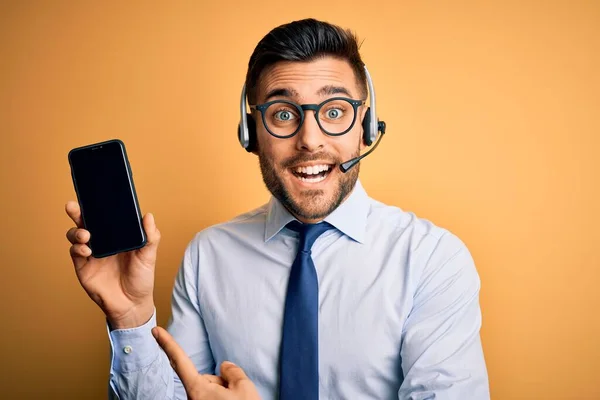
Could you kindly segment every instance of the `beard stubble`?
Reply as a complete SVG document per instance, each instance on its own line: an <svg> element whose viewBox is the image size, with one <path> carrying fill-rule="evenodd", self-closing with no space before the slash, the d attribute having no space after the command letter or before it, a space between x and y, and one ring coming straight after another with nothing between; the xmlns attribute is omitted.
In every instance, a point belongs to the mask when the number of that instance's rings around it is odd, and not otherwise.
<svg viewBox="0 0 600 400"><path fill-rule="evenodd" d="M318 160L331 160L327 163L335 163L336 169L342 161L333 159L329 154L321 153L310 155L299 155L285 160L278 169L272 160L259 150L259 162L263 181L270 193L291 213L299 219L312 220L320 220L333 212L344 200L353 189L359 176L360 162L346 173L343 173L337 183L333 193L329 198L325 198L325 192L321 190L302 190L300 199L294 199L285 186L284 182L278 170L289 174L289 167L300 163ZM352 158L361 154L358 148ZM341 173L341 171L333 171L329 173Z"/></svg>

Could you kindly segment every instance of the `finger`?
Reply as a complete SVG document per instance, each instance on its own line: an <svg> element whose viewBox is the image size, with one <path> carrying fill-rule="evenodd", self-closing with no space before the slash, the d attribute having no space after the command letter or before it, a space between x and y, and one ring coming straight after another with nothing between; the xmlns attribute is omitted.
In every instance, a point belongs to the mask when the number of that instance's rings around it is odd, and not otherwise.
<svg viewBox="0 0 600 400"><path fill-rule="evenodd" d="M227 383L221 377L213 375L207 374L201 376L206 379L209 383L214 384L225 387Z"/></svg>
<svg viewBox="0 0 600 400"><path fill-rule="evenodd" d="M198 373L193 363L183 350L175 341L171 335L164 329L158 326L152 329L152 333L159 345L165 352L170 360L172 366L175 371L181 380L184 386L188 389L198 384Z"/></svg>
<svg viewBox="0 0 600 400"><path fill-rule="evenodd" d="M225 381L227 381L229 387L235 386L236 384L240 384L241 382L246 380L250 381L243 369L233 363L228 361L224 361L221 365L221 375Z"/></svg>
<svg viewBox="0 0 600 400"><path fill-rule="evenodd" d="M66 235L68 240L71 244L84 243L82 244L88 243L90 238L90 234L89 231L75 227L72 227L72 228L68 230Z"/></svg>
<svg viewBox="0 0 600 400"><path fill-rule="evenodd" d="M74 265L77 270L81 268L87 261L87 257L91 256L91 249L87 245L83 244L75 244L70 247L70 254L73 261Z"/></svg>
<svg viewBox="0 0 600 400"><path fill-rule="evenodd" d="M68 201L65 206L65 210L68 216L71 218L78 228L82 228L83 224L81 216L81 211L78 203L74 201Z"/></svg>

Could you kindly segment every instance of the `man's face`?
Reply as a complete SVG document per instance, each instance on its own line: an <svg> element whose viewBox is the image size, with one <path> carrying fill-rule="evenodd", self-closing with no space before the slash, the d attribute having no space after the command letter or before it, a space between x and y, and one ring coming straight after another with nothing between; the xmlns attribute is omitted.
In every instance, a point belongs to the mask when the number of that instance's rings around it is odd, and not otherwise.
<svg viewBox="0 0 600 400"><path fill-rule="evenodd" d="M319 126L312 110L305 110L304 123L296 135L290 138L278 138L271 135L263 124L260 112L255 111L254 116L257 121L258 153L263 180L271 193L294 215L303 222L314 223L326 217L344 200L353 189L359 174L359 164L344 174L339 169L340 164L359 155L363 147L361 123L367 106L362 106L357 109L355 122L350 131L341 136L328 136ZM352 69L346 61L327 57L311 62L280 62L265 71L259 82L257 93L257 103L261 104L276 99L292 101L298 104L318 104L329 98L341 96L357 100L363 98ZM320 113L321 122L325 126L333 126L335 120L354 112L351 107L339 108L325 106ZM266 113L276 126L285 131L285 124L299 116L289 112L289 108L283 107L279 109L272 107Z"/></svg>

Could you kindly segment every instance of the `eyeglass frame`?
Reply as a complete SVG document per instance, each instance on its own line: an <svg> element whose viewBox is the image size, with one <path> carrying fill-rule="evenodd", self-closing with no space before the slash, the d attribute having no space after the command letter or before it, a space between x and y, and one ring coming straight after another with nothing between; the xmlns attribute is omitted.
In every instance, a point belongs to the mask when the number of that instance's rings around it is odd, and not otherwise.
<svg viewBox="0 0 600 400"><path fill-rule="evenodd" d="M318 104L298 104L288 100L277 99L258 105L249 105L250 110L256 110L260 111L263 124L268 133L277 138L286 139L295 136L301 129L305 120L306 110L312 110L317 123L322 132L329 136L333 136L336 137L344 135L350 131L355 125L358 113L358 107L366 104L366 99L359 100L343 97L334 97L325 100ZM326 130L322 126L318 115L322 107L329 102L334 101L335 100L344 100L351 104L354 112L353 119L349 127L344 131L340 133L330 133ZM277 103L283 103L288 104L299 110L301 118L297 128L293 133L283 136L274 134L269 128L265 118L265 112L271 105Z"/></svg>

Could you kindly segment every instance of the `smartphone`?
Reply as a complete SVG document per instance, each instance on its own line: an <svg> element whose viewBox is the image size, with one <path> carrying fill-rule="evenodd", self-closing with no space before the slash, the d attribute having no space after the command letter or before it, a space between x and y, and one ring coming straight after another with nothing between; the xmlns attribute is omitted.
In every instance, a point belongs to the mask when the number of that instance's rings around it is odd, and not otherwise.
<svg viewBox="0 0 600 400"><path fill-rule="evenodd" d="M104 142L92 144L72 149L68 154L68 158L74 187L81 210L84 228L90 232L90 240L88 245L91 249L93 257L100 258L141 248L147 244L147 237L142 225L142 217L134 184L132 170L127 155L124 143L118 139L113 139Z"/></svg>

